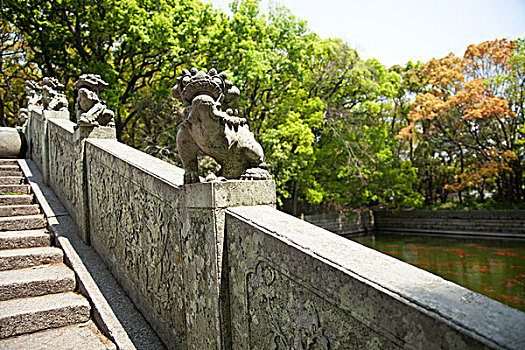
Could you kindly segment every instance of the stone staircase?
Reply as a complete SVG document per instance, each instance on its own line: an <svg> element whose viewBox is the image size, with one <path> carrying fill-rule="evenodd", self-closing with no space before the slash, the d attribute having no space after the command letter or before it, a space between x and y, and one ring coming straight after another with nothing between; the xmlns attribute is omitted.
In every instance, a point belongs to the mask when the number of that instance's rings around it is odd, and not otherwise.
<svg viewBox="0 0 525 350"><path fill-rule="evenodd" d="M106 349L116 349L115 345L103 336L91 320L91 308L88 300L76 291L76 282L75 273L63 263L63 250L53 246L53 236L46 228L46 220L39 207L34 201L31 191L16 160L0 160L0 349Z"/></svg>

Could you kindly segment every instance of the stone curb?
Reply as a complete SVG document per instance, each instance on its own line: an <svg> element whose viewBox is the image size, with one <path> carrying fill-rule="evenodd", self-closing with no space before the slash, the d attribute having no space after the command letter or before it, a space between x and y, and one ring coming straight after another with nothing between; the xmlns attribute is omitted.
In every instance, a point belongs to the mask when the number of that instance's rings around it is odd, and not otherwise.
<svg viewBox="0 0 525 350"><path fill-rule="evenodd" d="M54 197L54 193L44 187L42 178L35 165L29 160L20 159L18 162L32 189L37 201L41 205L44 212L48 219L48 227L55 235L57 245L63 249L65 257L65 263L71 267L75 272L81 293L86 296L92 306L93 317L94 321L100 329L102 333L114 342L118 349L137 349L111 308L108 302L98 287L96 283L79 256L70 240L76 231L75 224L71 218L55 197L48 201L47 197Z"/></svg>

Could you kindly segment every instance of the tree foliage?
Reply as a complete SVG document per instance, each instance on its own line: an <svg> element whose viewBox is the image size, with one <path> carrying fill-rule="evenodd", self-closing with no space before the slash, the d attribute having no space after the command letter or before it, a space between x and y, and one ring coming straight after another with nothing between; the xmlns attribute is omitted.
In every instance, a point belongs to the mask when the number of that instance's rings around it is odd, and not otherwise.
<svg viewBox="0 0 525 350"><path fill-rule="evenodd" d="M410 123L402 129L399 135L400 139L407 138L420 141L419 145L431 144L432 150L430 158L441 158L447 162L454 177L453 181L445 184L444 188L456 192L476 190L483 199L485 191L495 188L498 199L508 204L521 202L524 198L523 185L523 154L520 148L523 138L523 99L518 98L523 94L523 88L516 84L523 80L523 68L518 64L511 64L518 59L513 56L522 55L515 41L497 40L469 46L463 58L450 55L441 59L434 59L420 68L426 83L425 90L419 93L408 116Z"/></svg>
<svg viewBox="0 0 525 350"><path fill-rule="evenodd" d="M27 59L29 47L25 38L12 24L5 20L1 20L0 35L1 44L0 49L0 126L12 126L20 123L19 116L20 110L24 105L24 83L26 79L32 79L38 76L34 64Z"/></svg>
<svg viewBox="0 0 525 350"><path fill-rule="evenodd" d="M470 46L462 59L452 55L427 62L387 68L374 59L363 61L354 49L340 39L321 39L285 8L278 6L262 13L257 0L233 0L231 17L193 0L61 0L21 2L6 0L1 3L2 39L2 58L0 69L1 125L14 125L23 102L23 80L53 76L65 83L69 98L73 100L72 84L82 72L99 73L110 85L104 96L115 113L118 138L127 144L179 165L175 142L177 124L183 119L182 106L170 96L170 91L182 69L194 66L204 69L213 67L227 72L242 92L236 106L249 121L251 129L262 144L276 182L279 204L298 215L307 203L315 205L334 203L343 208L383 205L391 207L413 207L447 201L451 193L458 193L461 201L467 194L477 193L481 200L492 193L494 199L509 204L524 201L524 98L525 70L524 41L497 40ZM213 170L217 165L208 156L201 161L202 169Z"/></svg>

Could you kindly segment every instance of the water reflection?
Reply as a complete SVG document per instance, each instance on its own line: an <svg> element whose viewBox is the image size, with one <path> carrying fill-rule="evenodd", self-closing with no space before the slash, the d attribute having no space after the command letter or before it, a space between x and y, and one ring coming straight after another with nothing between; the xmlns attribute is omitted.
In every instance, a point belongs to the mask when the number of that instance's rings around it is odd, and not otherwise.
<svg viewBox="0 0 525 350"><path fill-rule="evenodd" d="M442 237L427 235L380 234L375 236L352 238L353 240L417 266L440 276L519 310L525 311L525 240L513 240L479 239Z"/></svg>

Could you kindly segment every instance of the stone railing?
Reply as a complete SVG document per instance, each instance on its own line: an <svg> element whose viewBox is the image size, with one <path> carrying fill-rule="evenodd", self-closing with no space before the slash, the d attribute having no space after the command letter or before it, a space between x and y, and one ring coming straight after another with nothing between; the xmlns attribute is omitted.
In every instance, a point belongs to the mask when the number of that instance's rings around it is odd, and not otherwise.
<svg viewBox="0 0 525 350"><path fill-rule="evenodd" d="M274 182L270 180L213 182L183 185L183 170L117 142L112 127L80 126L70 121L66 112L49 113L33 106L30 115L28 137L31 157L41 169L46 179L77 223L84 240L93 246L170 349L282 349L443 348L476 348L519 349L525 346L522 332L525 326L525 314L433 275L276 210Z"/></svg>
<svg viewBox="0 0 525 350"><path fill-rule="evenodd" d="M233 349L240 349L310 349L394 349L399 348L434 349L520 348L525 342L520 330L524 327L525 313L512 309L425 271L331 233L269 207L240 207L227 210L226 222L228 266L231 272L229 277Z"/></svg>

